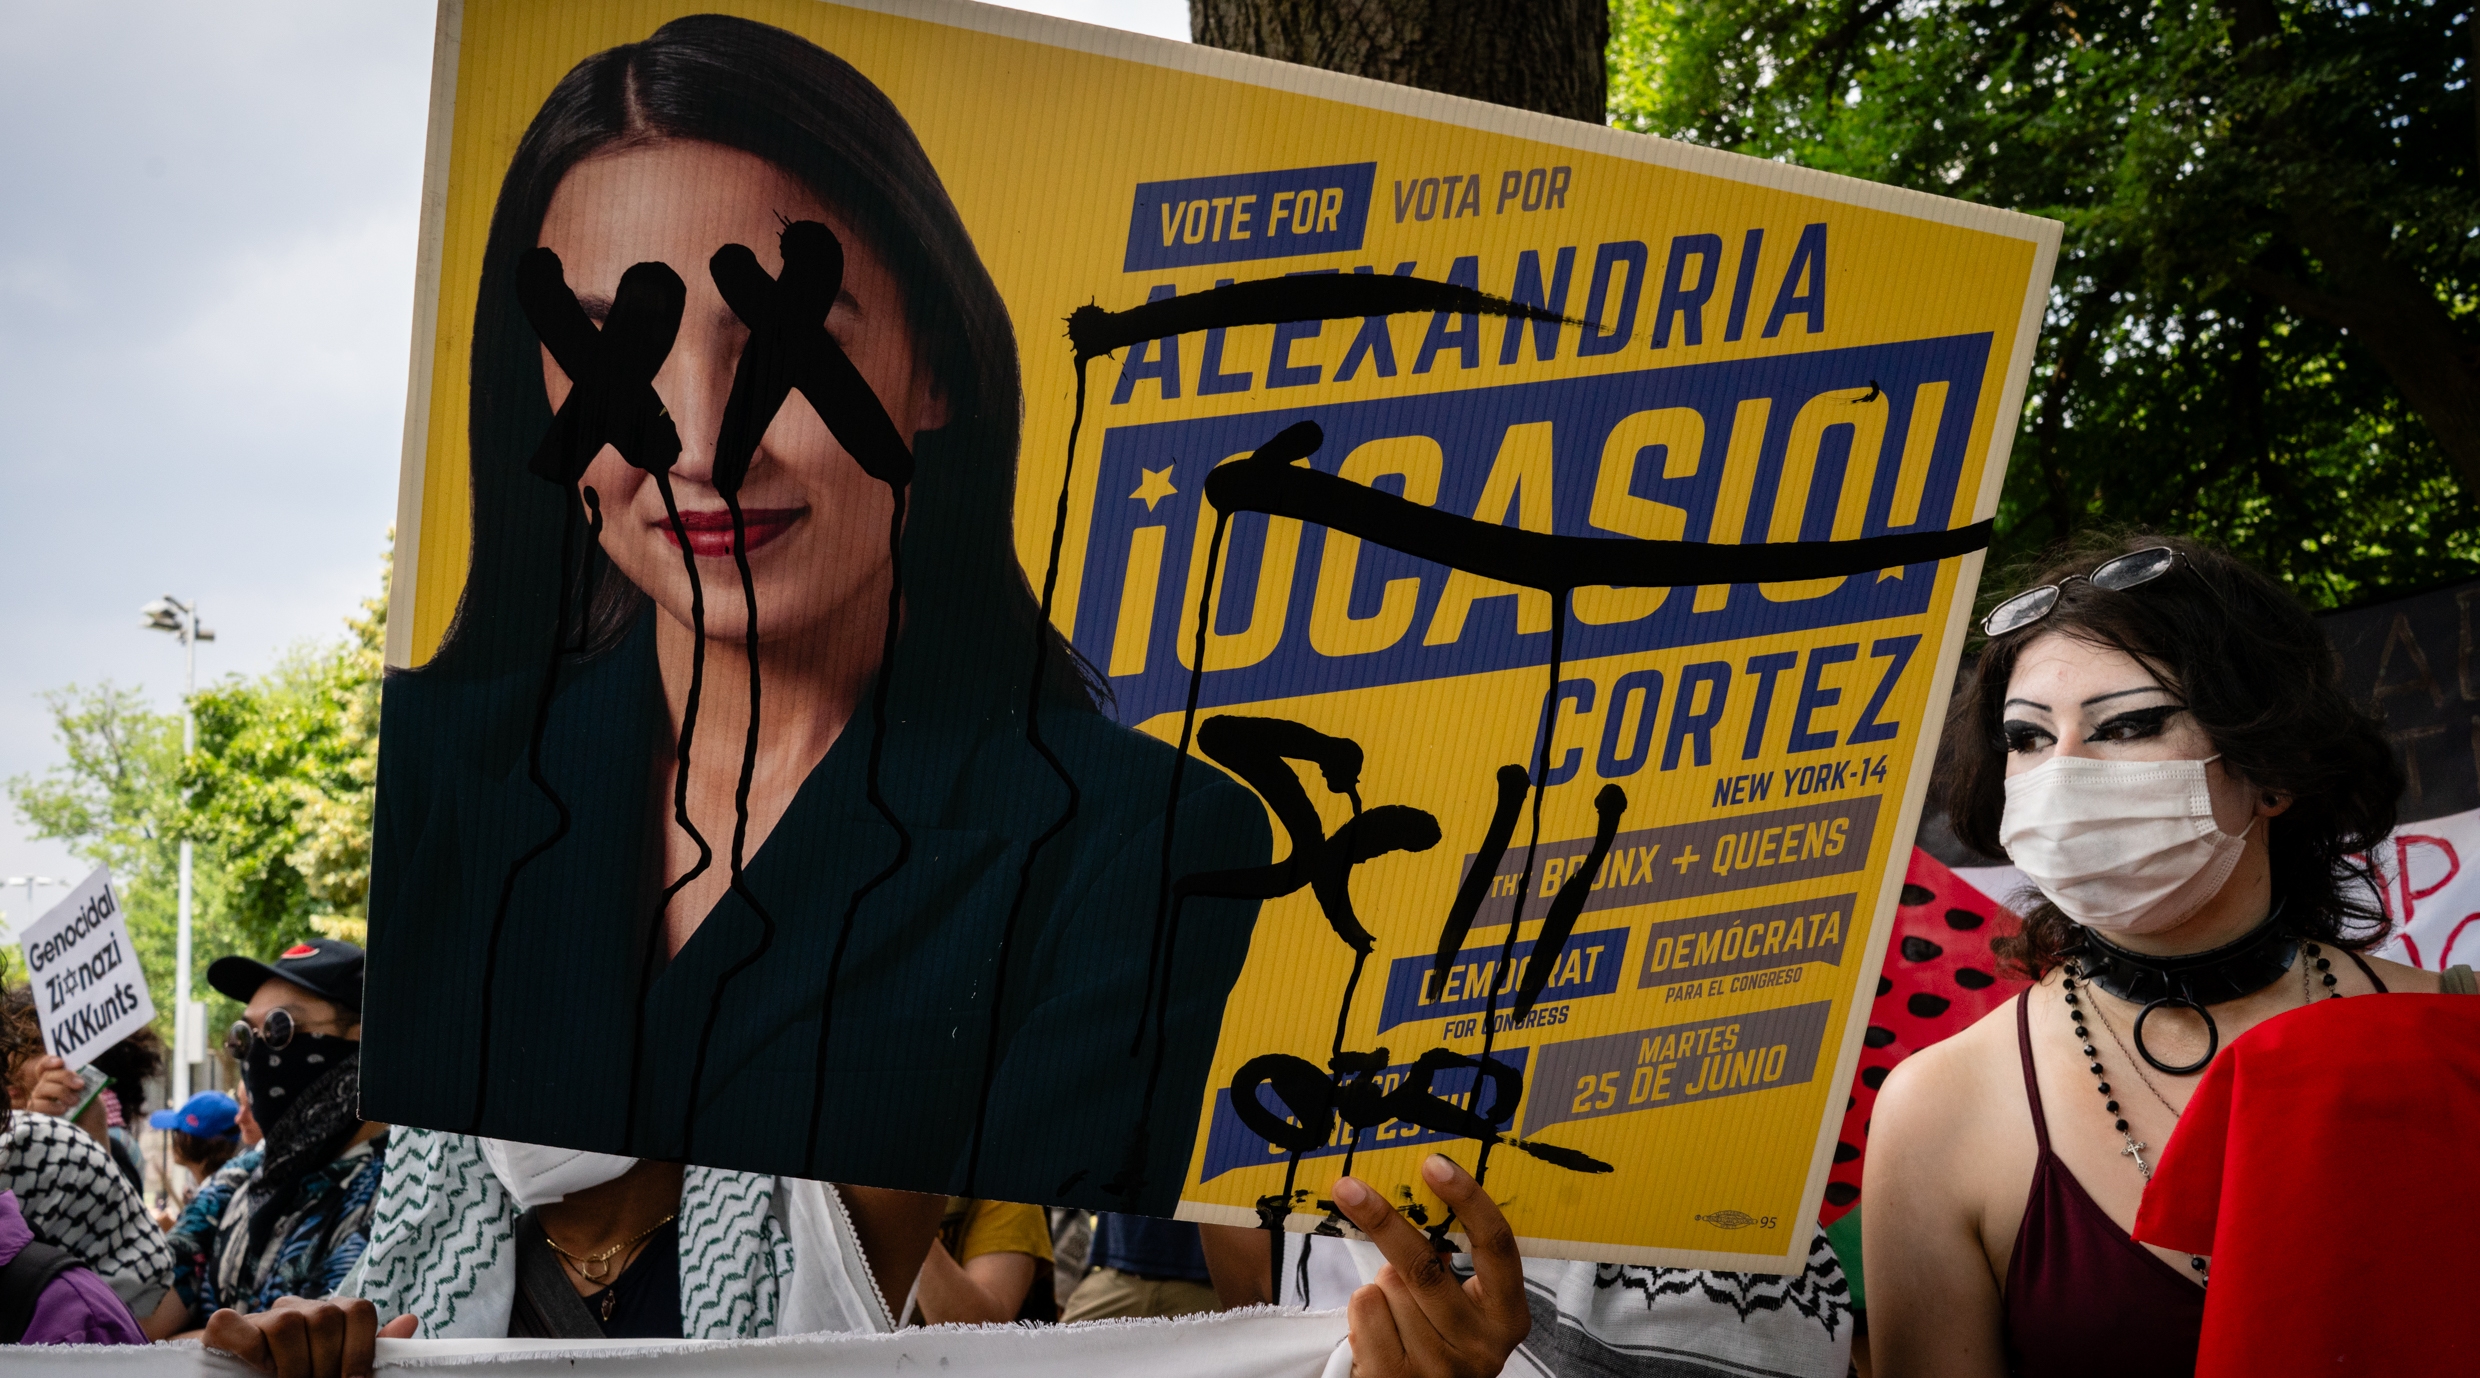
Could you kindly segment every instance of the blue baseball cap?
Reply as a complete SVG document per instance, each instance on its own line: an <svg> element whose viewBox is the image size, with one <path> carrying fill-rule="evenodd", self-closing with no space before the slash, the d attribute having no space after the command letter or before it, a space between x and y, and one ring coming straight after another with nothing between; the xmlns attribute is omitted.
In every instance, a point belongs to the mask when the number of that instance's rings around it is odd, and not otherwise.
<svg viewBox="0 0 2480 1378"><path fill-rule="evenodd" d="M237 1116L240 1107L233 1097L220 1092L206 1091L195 1094L182 1107L154 1112L147 1119L151 1127L162 1130L172 1130L207 1139L238 1137Z"/></svg>

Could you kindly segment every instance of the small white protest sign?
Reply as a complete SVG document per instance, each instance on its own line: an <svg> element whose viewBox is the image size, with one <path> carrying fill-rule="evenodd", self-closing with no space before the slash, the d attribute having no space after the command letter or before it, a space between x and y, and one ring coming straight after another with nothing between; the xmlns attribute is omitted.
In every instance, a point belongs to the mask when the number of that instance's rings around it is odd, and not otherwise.
<svg viewBox="0 0 2480 1378"><path fill-rule="evenodd" d="M25 926L19 934L46 1048L75 1071L151 1021L155 1011L107 868L98 868L35 922Z"/></svg>

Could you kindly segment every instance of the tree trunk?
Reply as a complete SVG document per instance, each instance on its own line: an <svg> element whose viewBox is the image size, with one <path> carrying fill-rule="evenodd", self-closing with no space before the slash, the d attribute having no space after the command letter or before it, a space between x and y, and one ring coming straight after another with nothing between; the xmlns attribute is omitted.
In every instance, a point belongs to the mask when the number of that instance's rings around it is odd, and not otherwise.
<svg viewBox="0 0 2480 1378"><path fill-rule="evenodd" d="M1192 35L1196 43L1601 124L1606 122L1607 0L1230 0L1190 0Z"/></svg>

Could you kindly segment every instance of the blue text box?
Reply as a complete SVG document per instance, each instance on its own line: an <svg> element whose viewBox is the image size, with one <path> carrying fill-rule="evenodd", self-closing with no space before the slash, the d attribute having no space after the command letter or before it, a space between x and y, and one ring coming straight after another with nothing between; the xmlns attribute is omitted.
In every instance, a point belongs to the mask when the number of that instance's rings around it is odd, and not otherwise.
<svg viewBox="0 0 2480 1378"><path fill-rule="evenodd" d="M1373 162L1139 183L1133 201L1123 271L1130 272L1357 250L1362 246L1377 168Z"/></svg>

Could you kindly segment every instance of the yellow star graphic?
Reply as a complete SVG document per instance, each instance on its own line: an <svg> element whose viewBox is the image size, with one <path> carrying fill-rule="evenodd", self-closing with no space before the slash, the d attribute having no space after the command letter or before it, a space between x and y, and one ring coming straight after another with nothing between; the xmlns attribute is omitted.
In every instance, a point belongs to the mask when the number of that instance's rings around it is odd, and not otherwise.
<svg viewBox="0 0 2480 1378"><path fill-rule="evenodd" d="M1161 499L1174 495L1179 491L1169 482L1174 466L1167 466L1161 471L1141 469L1142 480L1137 490L1129 494L1130 499L1144 499L1150 513Z"/></svg>

